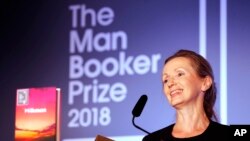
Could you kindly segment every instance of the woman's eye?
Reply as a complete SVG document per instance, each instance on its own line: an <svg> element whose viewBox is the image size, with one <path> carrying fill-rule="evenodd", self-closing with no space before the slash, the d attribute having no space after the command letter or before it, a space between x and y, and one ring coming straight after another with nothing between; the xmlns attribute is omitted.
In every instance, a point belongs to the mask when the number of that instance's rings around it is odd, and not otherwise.
<svg viewBox="0 0 250 141"><path fill-rule="evenodd" d="M166 78L163 82L163 83L167 83L168 81Z"/></svg>
<svg viewBox="0 0 250 141"><path fill-rule="evenodd" d="M177 77L183 76L185 74L181 72L180 71L177 75L179 76Z"/></svg>

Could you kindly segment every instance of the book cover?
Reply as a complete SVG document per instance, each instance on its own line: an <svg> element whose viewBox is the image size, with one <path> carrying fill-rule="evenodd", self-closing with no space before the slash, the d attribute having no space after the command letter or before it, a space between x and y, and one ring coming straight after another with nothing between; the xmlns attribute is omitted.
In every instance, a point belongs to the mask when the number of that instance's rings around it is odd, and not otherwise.
<svg viewBox="0 0 250 141"><path fill-rule="evenodd" d="M17 89L16 98L16 103L15 124L15 141L60 141L60 101L60 89L55 87L44 87L42 88L35 88Z"/></svg>
<svg viewBox="0 0 250 141"><path fill-rule="evenodd" d="M95 139L95 141L115 141L102 135L97 135Z"/></svg>

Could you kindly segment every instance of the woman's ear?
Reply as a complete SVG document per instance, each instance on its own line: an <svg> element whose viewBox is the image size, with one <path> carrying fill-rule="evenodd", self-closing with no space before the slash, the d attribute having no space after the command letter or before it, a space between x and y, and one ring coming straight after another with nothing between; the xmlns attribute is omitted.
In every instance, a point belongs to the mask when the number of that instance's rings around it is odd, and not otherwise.
<svg viewBox="0 0 250 141"><path fill-rule="evenodd" d="M212 78L210 76L206 76L203 80L203 83L201 89L204 93L206 91L211 87L212 83Z"/></svg>

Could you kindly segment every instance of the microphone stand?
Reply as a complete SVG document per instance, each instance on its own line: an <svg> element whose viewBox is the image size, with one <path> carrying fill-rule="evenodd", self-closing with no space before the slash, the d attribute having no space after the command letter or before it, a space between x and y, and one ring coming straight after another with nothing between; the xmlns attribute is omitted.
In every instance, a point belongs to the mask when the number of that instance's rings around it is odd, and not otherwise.
<svg viewBox="0 0 250 141"><path fill-rule="evenodd" d="M135 116L133 116L132 122L135 127L139 129L148 134L151 134L149 132L143 129L137 125L135 124L134 119L135 121Z"/></svg>

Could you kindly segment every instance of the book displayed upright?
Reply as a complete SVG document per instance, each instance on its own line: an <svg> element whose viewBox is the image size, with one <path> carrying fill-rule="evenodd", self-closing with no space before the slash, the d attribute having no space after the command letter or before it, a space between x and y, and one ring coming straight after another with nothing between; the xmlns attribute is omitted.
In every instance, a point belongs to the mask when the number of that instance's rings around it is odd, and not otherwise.
<svg viewBox="0 0 250 141"><path fill-rule="evenodd" d="M16 102L15 125L15 141L60 141L60 105L61 101L60 94L60 89L55 87L43 87L41 88L33 88L17 89L16 94Z"/></svg>
<svg viewBox="0 0 250 141"><path fill-rule="evenodd" d="M95 139L95 141L115 141L102 135L97 135Z"/></svg>

